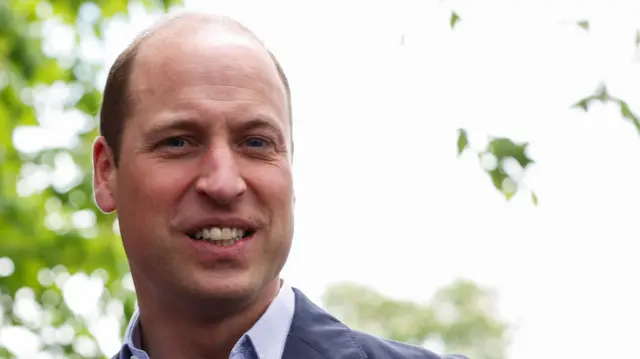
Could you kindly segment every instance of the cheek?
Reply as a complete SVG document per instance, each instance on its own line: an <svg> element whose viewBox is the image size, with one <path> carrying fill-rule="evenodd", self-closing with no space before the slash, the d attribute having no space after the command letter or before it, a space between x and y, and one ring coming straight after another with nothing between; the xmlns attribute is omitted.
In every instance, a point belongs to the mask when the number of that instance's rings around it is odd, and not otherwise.
<svg viewBox="0 0 640 359"><path fill-rule="evenodd" d="M122 204L120 212L123 212L144 222L149 222L154 218L158 221L165 221L171 215L171 211L181 196L183 189L188 186L188 169L182 168L176 168L175 164L163 163L150 163L146 161L136 161L127 166L127 171L123 175L124 179L117 181L121 184L118 194L119 200Z"/></svg>
<svg viewBox="0 0 640 359"><path fill-rule="evenodd" d="M293 205L293 187L292 174L290 166L286 164L265 164L267 165L252 168L249 170L250 174L247 178L248 185L253 188L263 205L269 209L274 220L287 222L289 216Z"/></svg>

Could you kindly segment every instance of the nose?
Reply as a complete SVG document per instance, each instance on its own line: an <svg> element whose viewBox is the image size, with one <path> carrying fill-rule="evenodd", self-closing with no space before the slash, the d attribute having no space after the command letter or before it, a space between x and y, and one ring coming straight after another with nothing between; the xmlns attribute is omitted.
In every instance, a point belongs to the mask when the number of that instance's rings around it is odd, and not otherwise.
<svg viewBox="0 0 640 359"><path fill-rule="evenodd" d="M205 195L219 205L229 205L246 191L246 184L243 178L232 150L227 146L219 146L210 148L202 165L202 173L198 179L195 186L198 192Z"/></svg>

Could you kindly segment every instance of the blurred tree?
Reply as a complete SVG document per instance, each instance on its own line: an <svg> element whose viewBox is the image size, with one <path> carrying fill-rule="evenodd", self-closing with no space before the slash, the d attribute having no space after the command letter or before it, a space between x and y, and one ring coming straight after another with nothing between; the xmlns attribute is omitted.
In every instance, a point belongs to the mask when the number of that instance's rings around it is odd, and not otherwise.
<svg viewBox="0 0 640 359"><path fill-rule="evenodd" d="M475 359L505 359L505 350L508 343L508 325L500 320L496 312L496 297L492 291L482 288L467 280L459 280L439 290L429 303L423 304L389 298L369 288L347 283L341 283L330 286L325 293L323 300L325 307L335 315L353 328L375 334L390 339L420 345L424 344L432 349L441 346L443 352L464 354Z"/></svg>
<svg viewBox="0 0 640 359"><path fill-rule="evenodd" d="M135 298L127 283L128 265L116 232L115 216L101 214L92 202L91 145L97 134L97 116L101 95L97 77L102 63L90 61L80 48L87 42L99 42L107 20L115 15L126 16L130 2L123 0L96 0L92 1L64 0L46 1L2 0L0 4L0 350L0 358L16 357L22 353L32 358L37 351L46 352L56 357L102 358L103 343L96 342L98 331L108 327L107 312L118 320L110 327L120 330L132 312ZM159 11L178 1L143 0L145 6ZM60 145L46 148L41 145L43 135L60 137ZM68 128L74 128L74 136L63 142ZM26 339L21 347L15 336ZM68 41L69 51L59 50Z"/></svg>

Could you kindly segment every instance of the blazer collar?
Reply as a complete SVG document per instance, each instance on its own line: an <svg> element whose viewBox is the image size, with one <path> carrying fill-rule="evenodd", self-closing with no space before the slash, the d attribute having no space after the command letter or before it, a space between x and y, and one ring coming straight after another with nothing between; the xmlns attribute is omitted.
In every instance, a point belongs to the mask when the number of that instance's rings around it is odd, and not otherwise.
<svg viewBox="0 0 640 359"><path fill-rule="evenodd" d="M295 296L295 312L287 339L282 359L366 359L367 355L359 344L353 332L344 324L309 300L300 290L293 288Z"/></svg>

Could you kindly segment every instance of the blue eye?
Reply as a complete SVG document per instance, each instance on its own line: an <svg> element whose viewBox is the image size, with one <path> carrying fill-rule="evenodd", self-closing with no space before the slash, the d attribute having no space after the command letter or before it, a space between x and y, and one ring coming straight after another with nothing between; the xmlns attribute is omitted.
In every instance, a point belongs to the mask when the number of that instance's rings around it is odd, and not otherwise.
<svg viewBox="0 0 640 359"><path fill-rule="evenodd" d="M248 138L245 142L245 143L248 147L257 148L261 148L266 146L269 144L267 140L260 138L254 137L252 138Z"/></svg>
<svg viewBox="0 0 640 359"><path fill-rule="evenodd" d="M186 140L182 138L176 137L172 138L170 138L165 141L165 145L169 147L184 147L188 144Z"/></svg>

